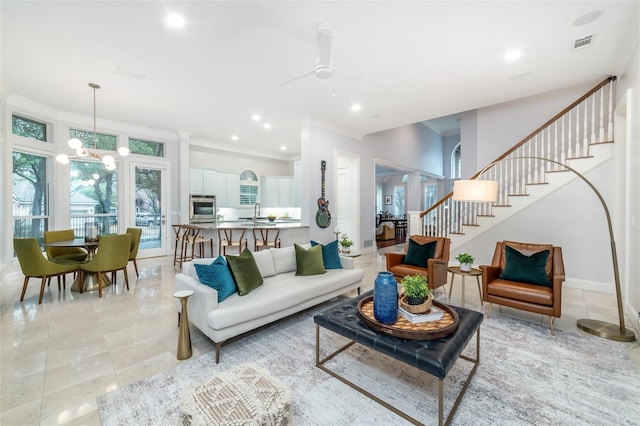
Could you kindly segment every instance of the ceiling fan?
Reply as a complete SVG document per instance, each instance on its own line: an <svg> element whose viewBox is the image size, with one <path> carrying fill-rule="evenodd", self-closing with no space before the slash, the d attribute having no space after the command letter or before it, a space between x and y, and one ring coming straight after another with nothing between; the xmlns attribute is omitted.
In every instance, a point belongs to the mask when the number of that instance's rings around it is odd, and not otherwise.
<svg viewBox="0 0 640 426"><path fill-rule="evenodd" d="M327 79L333 77L337 73L341 76L347 74L334 68L331 63L331 46L332 36L330 26L324 22L320 22L317 27L318 39L318 58L316 63L314 69L281 82L280 85L284 85L303 78L315 75L316 78L321 79Z"/></svg>

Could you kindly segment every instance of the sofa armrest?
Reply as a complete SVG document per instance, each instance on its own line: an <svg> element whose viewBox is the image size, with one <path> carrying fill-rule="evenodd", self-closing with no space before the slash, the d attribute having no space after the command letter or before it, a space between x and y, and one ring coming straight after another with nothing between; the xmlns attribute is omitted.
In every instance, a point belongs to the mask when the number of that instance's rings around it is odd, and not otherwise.
<svg viewBox="0 0 640 426"><path fill-rule="evenodd" d="M205 329L208 325L207 319L209 312L218 308L218 295L217 290L202 284L197 280L189 276L179 272L175 277L175 291L188 290L193 290L194 294L189 298L187 304L189 315L189 320L200 329ZM181 312L181 306L180 302L177 298L175 301L176 307L179 313Z"/></svg>
<svg viewBox="0 0 640 426"><path fill-rule="evenodd" d="M448 262L444 260L440 259L435 259L431 258L427 260L428 284L431 289L435 289L447 283L448 266Z"/></svg>
<svg viewBox="0 0 640 426"><path fill-rule="evenodd" d="M354 259L352 257L344 256L339 256L342 268L345 269L354 269L355 267Z"/></svg>
<svg viewBox="0 0 640 426"><path fill-rule="evenodd" d="M405 254L401 253L385 253L386 261L386 270L389 271L391 267L401 264L404 260Z"/></svg>
<svg viewBox="0 0 640 426"><path fill-rule="evenodd" d="M488 292L488 284L498 278L500 274L500 266L482 265L480 268L482 272L482 290L483 300L487 301L486 296L487 298Z"/></svg>

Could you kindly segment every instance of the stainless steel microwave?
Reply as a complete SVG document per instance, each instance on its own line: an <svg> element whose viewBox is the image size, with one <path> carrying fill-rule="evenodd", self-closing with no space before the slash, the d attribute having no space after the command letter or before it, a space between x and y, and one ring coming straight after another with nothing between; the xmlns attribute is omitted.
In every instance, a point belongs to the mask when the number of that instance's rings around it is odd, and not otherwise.
<svg viewBox="0 0 640 426"><path fill-rule="evenodd" d="M192 194L190 197L190 223L208 223L216 221L216 202L215 195L202 195Z"/></svg>

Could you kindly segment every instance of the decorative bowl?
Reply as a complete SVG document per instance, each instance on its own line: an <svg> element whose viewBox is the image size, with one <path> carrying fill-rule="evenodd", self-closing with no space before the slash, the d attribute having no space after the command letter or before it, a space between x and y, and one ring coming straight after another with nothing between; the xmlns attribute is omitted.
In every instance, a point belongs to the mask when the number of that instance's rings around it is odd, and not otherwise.
<svg viewBox="0 0 640 426"><path fill-rule="evenodd" d="M276 216L267 216L267 218L270 222L274 222L276 218Z"/></svg>
<svg viewBox="0 0 640 426"><path fill-rule="evenodd" d="M412 305L408 303L408 297L402 293L399 300L399 306L408 312L418 314L426 312L431 308L433 301L433 295L431 294L425 299L423 303L416 305Z"/></svg>

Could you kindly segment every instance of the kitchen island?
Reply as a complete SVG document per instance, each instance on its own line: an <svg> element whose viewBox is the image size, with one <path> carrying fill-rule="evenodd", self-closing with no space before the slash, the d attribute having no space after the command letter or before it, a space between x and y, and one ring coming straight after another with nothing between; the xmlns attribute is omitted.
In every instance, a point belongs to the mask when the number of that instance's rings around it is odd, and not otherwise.
<svg viewBox="0 0 640 426"><path fill-rule="evenodd" d="M254 230L263 229L278 230L282 247L291 246L295 243L300 244L309 244L309 225L301 225L300 220L284 219L277 219L272 222L266 219L250 220L240 220L234 220L222 221L207 223L192 224L200 229L200 236L213 239L216 252L210 257L218 256L219 239L219 235L224 235L224 230L233 230L233 234L238 236L242 235L243 245L245 240L248 248L253 252L255 243L254 236ZM226 254L238 254L238 247L229 247Z"/></svg>

